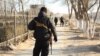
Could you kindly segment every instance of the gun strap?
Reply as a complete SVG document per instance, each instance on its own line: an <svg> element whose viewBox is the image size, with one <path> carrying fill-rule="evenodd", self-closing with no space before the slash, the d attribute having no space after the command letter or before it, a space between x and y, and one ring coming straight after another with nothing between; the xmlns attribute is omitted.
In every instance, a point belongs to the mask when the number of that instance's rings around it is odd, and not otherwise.
<svg viewBox="0 0 100 56"><path fill-rule="evenodd" d="M38 22L39 21L34 20L36 24L36 26L43 27L47 29L48 29L48 27L42 23Z"/></svg>

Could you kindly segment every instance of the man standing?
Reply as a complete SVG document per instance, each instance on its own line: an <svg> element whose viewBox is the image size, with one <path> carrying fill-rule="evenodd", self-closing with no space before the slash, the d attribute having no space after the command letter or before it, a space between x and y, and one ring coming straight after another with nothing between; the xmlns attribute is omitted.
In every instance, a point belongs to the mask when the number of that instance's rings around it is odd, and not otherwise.
<svg viewBox="0 0 100 56"><path fill-rule="evenodd" d="M54 41L57 42L57 37L54 26L52 24L46 14L47 14L47 9L44 7L43 6L40 10L40 11L37 17L36 17L29 23L28 28L28 29L33 30L34 30L34 38L36 39L35 46L33 52L33 56L39 56L39 55L41 51L41 56L48 56L49 50L49 40L51 39L51 35L52 33L54 37Z"/></svg>
<svg viewBox="0 0 100 56"><path fill-rule="evenodd" d="M55 26L56 26L58 21L57 17L55 17L54 22L55 22Z"/></svg>
<svg viewBox="0 0 100 56"><path fill-rule="evenodd" d="M64 24L64 18L62 16L60 19L60 25L63 26Z"/></svg>

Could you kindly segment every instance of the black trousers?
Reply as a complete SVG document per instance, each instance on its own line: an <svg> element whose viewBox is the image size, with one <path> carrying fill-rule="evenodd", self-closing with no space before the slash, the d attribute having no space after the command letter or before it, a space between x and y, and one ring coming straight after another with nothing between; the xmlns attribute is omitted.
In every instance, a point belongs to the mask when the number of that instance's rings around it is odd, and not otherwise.
<svg viewBox="0 0 100 56"><path fill-rule="evenodd" d="M41 52L41 56L48 56L49 50L49 41L37 41L36 39L35 46L33 52L33 56L39 56Z"/></svg>
<svg viewBox="0 0 100 56"><path fill-rule="evenodd" d="M57 24L57 22L55 22L55 27Z"/></svg>

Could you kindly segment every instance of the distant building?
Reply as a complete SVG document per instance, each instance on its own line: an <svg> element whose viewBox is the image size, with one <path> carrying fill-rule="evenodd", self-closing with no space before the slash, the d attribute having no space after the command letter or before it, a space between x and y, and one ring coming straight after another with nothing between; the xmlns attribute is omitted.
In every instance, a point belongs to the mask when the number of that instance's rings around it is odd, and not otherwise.
<svg viewBox="0 0 100 56"><path fill-rule="evenodd" d="M34 17L38 15L39 11L42 6L43 5L31 5L29 11L28 10L30 17Z"/></svg>

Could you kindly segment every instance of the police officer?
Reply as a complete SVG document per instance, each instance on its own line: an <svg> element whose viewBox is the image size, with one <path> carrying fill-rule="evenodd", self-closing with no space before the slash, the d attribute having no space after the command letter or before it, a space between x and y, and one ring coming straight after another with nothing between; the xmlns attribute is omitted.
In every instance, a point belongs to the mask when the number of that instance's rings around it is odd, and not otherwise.
<svg viewBox="0 0 100 56"><path fill-rule="evenodd" d="M39 56L40 54L41 51L41 56L48 56L49 50L49 41L51 37L51 35L52 33L54 37L54 41L57 42L57 37L54 26L52 24L47 16L46 17L47 9L44 7L43 6L40 10L40 11L37 17L36 17L29 23L28 28L28 29L33 30L34 30L34 38L36 39L35 44L35 46L33 52L33 56Z"/></svg>

